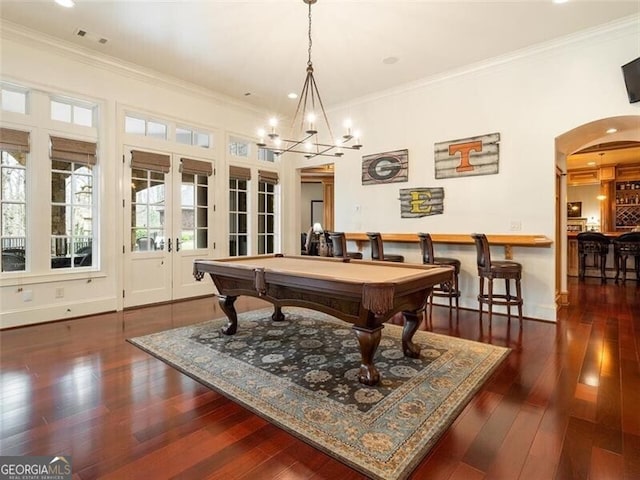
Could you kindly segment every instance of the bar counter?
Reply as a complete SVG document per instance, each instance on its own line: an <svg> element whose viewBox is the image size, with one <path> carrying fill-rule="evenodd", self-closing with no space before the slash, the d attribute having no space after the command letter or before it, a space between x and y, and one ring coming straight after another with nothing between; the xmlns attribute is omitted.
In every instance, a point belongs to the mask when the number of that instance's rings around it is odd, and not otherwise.
<svg viewBox="0 0 640 480"><path fill-rule="evenodd" d="M538 235L524 234L520 235L506 234L486 234L490 244L504 246L505 250L505 259L513 259L513 247L537 247L550 248L553 243L551 239L543 235ZM434 243L439 243L461 245L473 245L474 241L470 234L460 234L430 233L431 237ZM384 243L419 243L419 238L416 233L381 233ZM369 240L366 233L345 233L346 240L355 242L359 251L363 250L364 246L369 244Z"/></svg>

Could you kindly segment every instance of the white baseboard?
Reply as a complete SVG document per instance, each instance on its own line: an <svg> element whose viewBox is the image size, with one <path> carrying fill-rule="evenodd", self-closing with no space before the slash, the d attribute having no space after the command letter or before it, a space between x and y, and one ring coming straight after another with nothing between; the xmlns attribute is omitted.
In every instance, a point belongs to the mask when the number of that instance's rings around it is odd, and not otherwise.
<svg viewBox="0 0 640 480"><path fill-rule="evenodd" d="M89 301L80 303L57 303L53 305L42 305L29 309L22 309L18 311L2 311L0 314L0 329L10 328L66 319L71 318L102 313L117 310L117 299L114 297L93 299Z"/></svg>

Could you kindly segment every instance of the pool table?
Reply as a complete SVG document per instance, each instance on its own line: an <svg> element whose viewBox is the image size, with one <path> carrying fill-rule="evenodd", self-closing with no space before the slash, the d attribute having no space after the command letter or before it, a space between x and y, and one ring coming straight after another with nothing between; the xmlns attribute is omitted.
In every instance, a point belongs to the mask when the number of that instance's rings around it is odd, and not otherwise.
<svg viewBox="0 0 640 480"><path fill-rule="evenodd" d="M232 335L237 332L237 314L233 304L239 295L259 297L274 304L273 322L283 320L282 306L298 306L323 312L352 324L358 341L362 360L358 377L360 382L367 385L376 385L379 381L380 375L373 361L379 343L384 322L400 311L405 319L402 338L404 356L416 358L420 355L420 347L411 341L418 328L422 311L433 286L452 280L453 268L413 264L322 257L290 256L277 254L194 261L194 275L198 281L208 272L219 293L219 303L229 322L222 328L223 334Z"/></svg>

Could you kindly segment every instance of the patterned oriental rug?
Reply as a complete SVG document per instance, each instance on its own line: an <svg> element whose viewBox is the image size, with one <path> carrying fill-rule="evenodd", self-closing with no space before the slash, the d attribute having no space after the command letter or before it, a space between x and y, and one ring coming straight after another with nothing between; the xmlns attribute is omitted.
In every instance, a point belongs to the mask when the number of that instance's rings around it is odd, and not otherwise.
<svg viewBox="0 0 640 480"><path fill-rule="evenodd" d="M357 381L360 359L359 347L351 325L319 312L298 308L284 308L286 319L280 323L271 321L272 309L264 309L238 315L238 332L232 336L223 335L219 330L228 321L224 318L131 339L131 343L205 385L219 392L310 444L372 478L388 480L406 478L508 354L509 349L422 331L416 332L413 341L423 347L419 359L404 358L401 346L402 327L386 324L374 361L381 374L381 384L368 388Z"/></svg>

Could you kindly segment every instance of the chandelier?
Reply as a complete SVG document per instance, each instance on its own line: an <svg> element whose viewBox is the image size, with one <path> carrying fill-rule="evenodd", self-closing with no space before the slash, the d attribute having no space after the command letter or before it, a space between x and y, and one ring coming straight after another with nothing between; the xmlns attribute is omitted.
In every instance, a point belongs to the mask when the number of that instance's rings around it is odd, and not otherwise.
<svg viewBox="0 0 640 480"><path fill-rule="evenodd" d="M344 121L345 134L338 138L334 137L333 133L326 114L314 76L314 70L311 58L312 41L311 30L312 25L311 6L318 0L303 0L308 6L308 57L305 80L293 120L291 131L299 134L301 138L294 140L281 138L277 130L278 122L275 117L269 120L270 131L266 132L263 128L258 131L259 140L256 145L277 155L288 153L297 153L302 154L308 159L319 156L342 157L344 149L358 150L362 147L358 132L352 132L351 120ZM318 125L327 126L324 135L330 140L325 140L326 143L320 143Z"/></svg>

